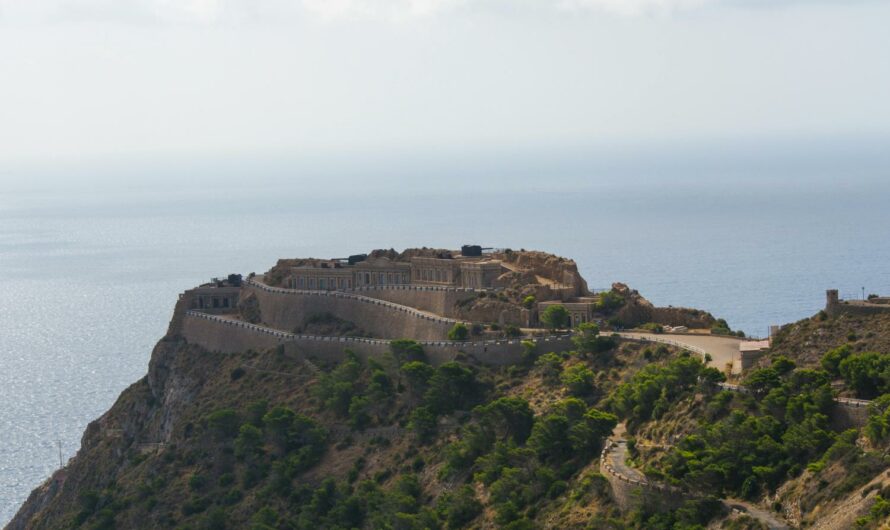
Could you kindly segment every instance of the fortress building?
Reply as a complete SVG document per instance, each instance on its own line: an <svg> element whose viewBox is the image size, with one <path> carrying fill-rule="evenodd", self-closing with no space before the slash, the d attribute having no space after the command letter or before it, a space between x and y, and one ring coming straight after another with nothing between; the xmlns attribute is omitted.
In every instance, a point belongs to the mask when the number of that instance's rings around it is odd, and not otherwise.
<svg viewBox="0 0 890 530"><path fill-rule="evenodd" d="M883 313L890 313L890 297L884 297L873 295L864 300L851 300L841 299L838 289L831 289L826 291L826 301L825 312L831 316L837 316L841 314L868 315Z"/></svg>
<svg viewBox="0 0 890 530"><path fill-rule="evenodd" d="M226 278L214 278L209 282L188 291L189 297L191 299L190 308L203 311L212 314L233 312L237 306L242 284L242 276L238 274L231 274Z"/></svg>
<svg viewBox="0 0 890 530"><path fill-rule="evenodd" d="M294 289L325 290L344 290L371 286L418 285L434 285L483 289L500 287L498 277L507 270L500 261L480 254L472 256L444 254L433 257L422 256L412 257L407 261L399 261L384 257L351 256L347 259L320 260L291 268L289 275L285 278L284 286Z"/></svg>

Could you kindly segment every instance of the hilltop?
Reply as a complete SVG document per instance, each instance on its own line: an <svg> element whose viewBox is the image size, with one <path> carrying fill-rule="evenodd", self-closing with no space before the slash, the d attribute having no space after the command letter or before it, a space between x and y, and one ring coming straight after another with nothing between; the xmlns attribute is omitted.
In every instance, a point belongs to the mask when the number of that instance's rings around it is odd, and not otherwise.
<svg viewBox="0 0 890 530"><path fill-rule="evenodd" d="M857 348L835 355L837 366L815 371L805 355L786 355L791 343L811 343L827 329L852 327L879 348L881 317L848 323L846 315L824 315L785 329L756 367L742 374L709 364L709 332L723 335L721 344L742 344L725 323L698 309L656 308L634 290L618 282L604 292L591 292L572 261L536 251L487 250L471 246L456 252L438 249L380 250L339 259L282 259L267 273L221 277L181 294L167 333L154 348L147 375L125 391L111 409L86 429L79 454L32 494L8 529L93 528L265 529L330 528L627 528L652 529L807 527L830 529L877 528L890 512L890 485L884 481L890 424L886 402L878 399L870 417L857 400L834 399L836 395L873 399L890 389L890 379L878 372L868 387L847 370L862 363Z"/></svg>

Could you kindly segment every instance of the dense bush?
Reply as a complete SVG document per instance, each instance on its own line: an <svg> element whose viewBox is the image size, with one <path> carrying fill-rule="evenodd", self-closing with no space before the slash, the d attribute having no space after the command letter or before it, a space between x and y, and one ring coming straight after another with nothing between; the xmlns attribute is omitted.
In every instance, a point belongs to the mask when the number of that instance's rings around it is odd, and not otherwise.
<svg viewBox="0 0 890 530"><path fill-rule="evenodd" d="M848 387L854 390L861 399L872 399L880 395L890 392L890 354L871 352L851 354L841 361L838 367L839 373L844 379Z"/></svg>
<svg viewBox="0 0 890 530"><path fill-rule="evenodd" d="M583 364L578 364L572 365L565 369L561 376L561 380L569 395L579 397L589 396L594 390L594 379L595 375L593 371Z"/></svg>
<svg viewBox="0 0 890 530"><path fill-rule="evenodd" d="M674 403L694 389L699 382L699 376L707 370L702 362L685 354L664 366L654 365L647 365L628 382L621 385L614 391L609 400L611 408L620 417L625 418L631 428L643 422L660 418L669 408Z"/></svg>
<svg viewBox="0 0 890 530"><path fill-rule="evenodd" d="M535 361L535 365L540 371L544 382L551 385L554 385L558 383L563 370L563 360L561 356L553 352L549 352L541 356Z"/></svg>
<svg viewBox="0 0 890 530"><path fill-rule="evenodd" d="M568 326L570 316L565 306L558 304L548 306L541 314L540 319L545 326L551 329L561 329Z"/></svg>
<svg viewBox="0 0 890 530"><path fill-rule="evenodd" d="M712 423L705 421L695 434L685 437L662 463L662 469L668 477L692 489L725 493L753 499L757 497L766 489L773 489L786 479L801 472L806 464L821 457L834 442L835 436L829 426L828 415L834 405L828 376L824 371L808 370L784 371L788 364L775 362L772 367L753 371L746 382L756 389L756 411L732 410L729 415Z"/></svg>
<svg viewBox="0 0 890 530"><path fill-rule="evenodd" d="M609 351L617 347L617 341L611 337L601 336L599 328L596 324L590 323L583 323L578 326L578 333L571 338L577 350L582 356Z"/></svg>
<svg viewBox="0 0 890 530"><path fill-rule="evenodd" d="M608 291L600 293L599 298L596 304L596 309L603 311L610 311L621 307L625 301L622 295L614 291Z"/></svg>
<svg viewBox="0 0 890 530"><path fill-rule="evenodd" d="M463 341L468 339L469 331L466 325L462 323L456 323L449 331L447 335L449 340L458 341Z"/></svg>

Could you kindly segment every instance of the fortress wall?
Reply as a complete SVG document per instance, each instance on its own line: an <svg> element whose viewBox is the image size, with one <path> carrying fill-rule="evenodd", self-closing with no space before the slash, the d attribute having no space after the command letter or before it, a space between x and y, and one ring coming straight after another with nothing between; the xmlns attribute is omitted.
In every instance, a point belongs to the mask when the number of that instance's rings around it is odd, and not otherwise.
<svg viewBox="0 0 890 530"><path fill-rule="evenodd" d="M890 313L890 305L865 303L861 302L838 302L840 303L828 304L825 309L826 313L833 317L843 314L863 316L868 316L885 313Z"/></svg>
<svg viewBox="0 0 890 530"><path fill-rule="evenodd" d="M277 337L270 334L254 332L247 328L242 328L214 319L197 318L187 314L182 317L180 326L181 334L189 343L198 345L209 351L218 351L222 353L237 353L249 350L262 351L272 348L284 343L285 337Z"/></svg>
<svg viewBox="0 0 890 530"><path fill-rule="evenodd" d="M844 430L852 428L861 428L867 423L868 417L868 409L867 402L847 402L839 400L834 408L830 418L833 427L839 430Z"/></svg>
<svg viewBox="0 0 890 530"><path fill-rule="evenodd" d="M376 337L393 339L397 338L412 337L416 340L431 340L444 339L454 324L453 320L433 317L399 306L393 306L385 302L344 293L323 291L295 291L264 289L251 285L246 285L245 289L253 292L257 298L264 323L273 328L290 331L303 326L307 318L315 314L330 313L339 318L354 323L360 328Z"/></svg>
<svg viewBox="0 0 890 530"><path fill-rule="evenodd" d="M451 318L457 318L456 304L460 301L475 298L478 294L473 290L453 289L446 289L422 286L396 286L387 288L362 288L354 290L357 294L415 308Z"/></svg>
<svg viewBox="0 0 890 530"><path fill-rule="evenodd" d="M436 364L454 359L459 351L483 364L496 365L507 365L519 363L523 350L522 343L524 339L517 339L493 341L479 341L459 343L446 341L438 343L424 343L423 347L431 363ZM570 336L560 336L535 339L536 351L540 354L556 351L562 351L574 348Z"/></svg>
<svg viewBox="0 0 890 530"><path fill-rule="evenodd" d="M745 372L754 367L758 360L762 358L768 352L765 350L758 351L741 351L739 357L740 371Z"/></svg>
<svg viewBox="0 0 890 530"><path fill-rule="evenodd" d="M327 360L339 360L343 358L345 350L349 349L364 358L380 356L389 350L389 340L346 337L331 337L296 335L217 316L192 312L184 315L182 321L182 335L188 342L199 345L208 350L229 353L243 352L249 349L260 351L283 345L287 352L316 357ZM461 353L483 364L502 365L514 364L519 361L523 350L522 339L463 342L445 341L420 341L431 364L440 364L454 359ZM535 339L539 353L564 350L572 346L570 336L559 336Z"/></svg>

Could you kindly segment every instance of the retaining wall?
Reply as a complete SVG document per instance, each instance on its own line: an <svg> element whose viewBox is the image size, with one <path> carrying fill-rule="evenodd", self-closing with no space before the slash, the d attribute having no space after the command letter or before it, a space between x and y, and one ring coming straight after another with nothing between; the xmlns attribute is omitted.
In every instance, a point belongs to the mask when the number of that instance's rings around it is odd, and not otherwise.
<svg viewBox="0 0 890 530"><path fill-rule="evenodd" d="M261 351L281 345L288 352L309 355L328 360L341 360L347 348L364 358L380 356L389 350L391 340L350 337L341 337L298 335L223 317L188 310L182 317L182 335L187 341L201 346L208 350L226 353L238 353L250 349ZM452 360L461 352L483 363L497 365L515 364L519 361L523 350L522 341L527 340L534 342L541 353L566 350L572 347L571 334L527 339L515 339L491 341L418 341L423 347L431 363L436 364Z"/></svg>
<svg viewBox="0 0 890 530"><path fill-rule="evenodd" d="M852 428L861 428L867 424L870 401L845 398L837 398L835 401L837 405L834 409L831 418L832 426L839 430L844 430Z"/></svg>
<svg viewBox="0 0 890 530"><path fill-rule="evenodd" d="M444 339L457 320L429 314L411 307L348 292L299 290L270 287L255 281L245 281L244 290L254 293L258 302L264 325L278 329L293 330L304 325L308 317L323 313L329 313L339 318L353 323L374 336L391 339L409 337L419 340L429 340Z"/></svg>
<svg viewBox="0 0 890 530"><path fill-rule="evenodd" d="M486 291L466 288L454 288L435 286L411 285L401 285L397 286L375 286L356 288L349 292L372 298L383 300L433 313L451 318L457 317L456 305L461 301L476 298L479 292Z"/></svg>

